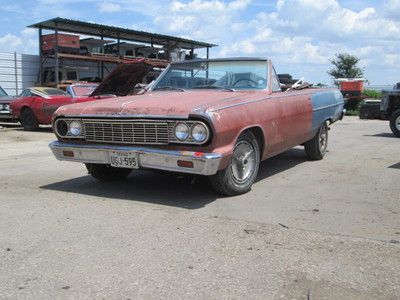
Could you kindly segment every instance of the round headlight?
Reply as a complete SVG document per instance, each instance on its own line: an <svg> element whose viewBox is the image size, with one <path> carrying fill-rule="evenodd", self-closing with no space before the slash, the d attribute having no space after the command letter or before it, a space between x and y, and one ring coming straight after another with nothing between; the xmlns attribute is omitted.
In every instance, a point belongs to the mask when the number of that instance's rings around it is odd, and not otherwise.
<svg viewBox="0 0 400 300"><path fill-rule="evenodd" d="M175 125L174 132L175 136L178 140L182 141L186 140L189 136L189 127L184 123L179 123Z"/></svg>
<svg viewBox="0 0 400 300"><path fill-rule="evenodd" d="M0 110L3 110L3 104L0 104Z"/></svg>
<svg viewBox="0 0 400 300"><path fill-rule="evenodd" d="M11 105L7 104L5 105L4 106L5 111L6 110L10 110L10 106Z"/></svg>
<svg viewBox="0 0 400 300"><path fill-rule="evenodd" d="M72 121L69 125L69 131L71 135L75 136L79 136L81 134L82 128L81 123L77 121Z"/></svg>
<svg viewBox="0 0 400 300"><path fill-rule="evenodd" d="M199 143L206 141L206 140L208 137L208 131L205 125L201 124L202 123L198 123L194 125L191 130L191 135L194 141L198 142Z"/></svg>
<svg viewBox="0 0 400 300"><path fill-rule="evenodd" d="M58 134L58 135L62 136L66 136L68 133L68 124L63 120L58 120L56 124L56 130Z"/></svg>

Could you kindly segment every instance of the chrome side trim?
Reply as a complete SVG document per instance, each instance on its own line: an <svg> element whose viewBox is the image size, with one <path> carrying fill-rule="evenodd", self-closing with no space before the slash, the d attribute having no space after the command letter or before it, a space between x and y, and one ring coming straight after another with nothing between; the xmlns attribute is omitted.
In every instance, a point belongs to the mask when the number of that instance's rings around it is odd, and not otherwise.
<svg viewBox="0 0 400 300"><path fill-rule="evenodd" d="M70 115L59 115L58 118L64 118L62 117L71 118L91 118L100 119L98 118L107 119L128 119L126 120L135 119L144 119L149 120L154 119L181 120L187 120L189 116L175 115L162 115L140 114L120 114L116 113L114 114L92 114Z"/></svg>
<svg viewBox="0 0 400 300"><path fill-rule="evenodd" d="M342 103L337 103L321 107L319 107L315 109L313 109L313 112L329 108L337 106L344 104L344 102L340 102Z"/></svg>
<svg viewBox="0 0 400 300"><path fill-rule="evenodd" d="M285 92L279 92L279 95L276 95L272 94L266 97L264 97L260 99L256 99L248 101L232 104L220 107L215 109L211 109L208 111L213 112L214 112L238 106L248 105L249 104L256 103L272 99L278 99L290 97L294 97L308 95L318 92L320 91L315 91L315 90L311 93L310 92L300 93L294 93L297 91L295 91L291 94L287 94L291 92L287 92L286 94L282 94ZM326 92L331 91L336 89L329 89L325 91L323 92Z"/></svg>
<svg viewBox="0 0 400 300"><path fill-rule="evenodd" d="M113 151L118 151L134 153L137 155L140 168L144 168L157 169L176 172L205 175L213 175L218 171L222 155L218 153L203 153L187 151L166 150L153 148L109 145L88 145L72 144L58 141L54 141L48 145L56 158L61 161L71 161L85 163L106 164L110 164L110 157L109 153ZM193 163L193 168L178 167L178 160L189 161ZM73 157L64 155L64 151L73 152Z"/></svg>

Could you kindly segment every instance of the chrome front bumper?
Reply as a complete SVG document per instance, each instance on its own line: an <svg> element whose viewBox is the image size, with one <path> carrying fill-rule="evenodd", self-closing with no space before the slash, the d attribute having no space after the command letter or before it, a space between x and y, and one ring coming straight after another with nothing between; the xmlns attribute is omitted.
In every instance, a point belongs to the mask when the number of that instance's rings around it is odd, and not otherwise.
<svg viewBox="0 0 400 300"><path fill-rule="evenodd" d="M14 119L14 118L11 112L9 111L1 110L0 113L0 119L8 119L6 120L10 119L8 120Z"/></svg>
<svg viewBox="0 0 400 300"><path fill-rule="evenodd" d="M118 151L134 153L137 155L139 166L141 168L146 168L202 175L214 175L218 170L222 155L217 153L208 153L184 151L165 150L152 148L140 147L131 147L111 145L88 145L72 144L56 141L49 144L50 148L57 159L63 161L72 161L84 163L105 164L110 164L110 153L113 151ZM194 167L180 167L177 161L192 162Z"/></svg>

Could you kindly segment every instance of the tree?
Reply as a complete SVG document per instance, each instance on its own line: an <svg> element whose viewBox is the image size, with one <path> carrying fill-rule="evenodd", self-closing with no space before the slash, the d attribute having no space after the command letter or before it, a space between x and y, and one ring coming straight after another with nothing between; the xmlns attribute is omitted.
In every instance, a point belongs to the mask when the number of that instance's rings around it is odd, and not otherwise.
<svg viewBox="0 0 400 300"><path fill-rule="evenodd" d="M327 73L334 78L359 78L363 77L363 70L358 66L359 58L353 55L347 54L345 53L335 54L335 59L329 61L335 66L335 67L328 71Z"/></svg>

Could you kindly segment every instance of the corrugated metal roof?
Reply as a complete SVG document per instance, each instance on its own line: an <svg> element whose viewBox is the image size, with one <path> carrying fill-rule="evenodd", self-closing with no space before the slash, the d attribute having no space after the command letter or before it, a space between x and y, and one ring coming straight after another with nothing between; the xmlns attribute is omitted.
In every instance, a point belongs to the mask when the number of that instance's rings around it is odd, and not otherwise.
<svg viewBox="0 0 400 300"><path fill-rule="evenodd" d="M59 31L96 36L101 36L108 38L118 39L139 42L148 43L152 43L160 45L166 45L168 40L174 48L179 47L185 49L196 49L200 48L213 47L217 45L204 42L166 35L158 34L135 30L87 22L69 19L61 18L58 17L27 26L31 28L40 28L50 30L55 30L57 26Z"/></svg>

